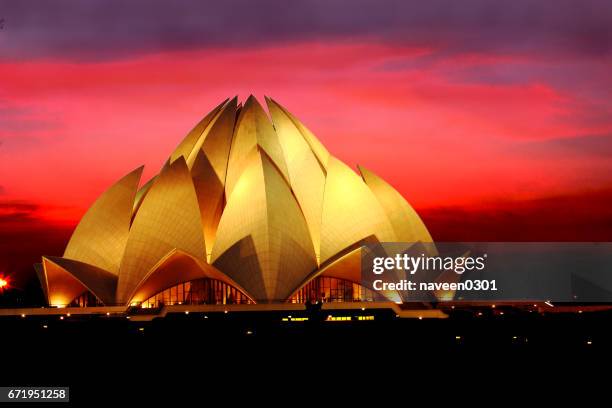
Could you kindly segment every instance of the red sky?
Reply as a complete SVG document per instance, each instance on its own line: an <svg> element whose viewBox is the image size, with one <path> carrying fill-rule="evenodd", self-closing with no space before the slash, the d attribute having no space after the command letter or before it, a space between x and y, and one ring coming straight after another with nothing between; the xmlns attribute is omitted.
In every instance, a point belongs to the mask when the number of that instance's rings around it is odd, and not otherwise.
<svg viewBox="0 0 612 408"><path fill-rule="evenodd" d="M612 40L609 7L596 14L597 0L576 11L573 1L560 2L552 12L543 5L532 11L501 10L492 14L486 2L474 2L472 14L453 9L438 16L419 9L397 10L425 16L419 21L375 14L368 20L356 10L354 17L312 12L327 6L315 1L307 20L290 10L280 17L251 16L243 10L229 32L219 29L204 33L185 15L159 33L159 16L153 11L143 17L106 9L109 27L90 29L96 21L82 5L68 25L62 23L57 11L23 7L8 10L0 41L0 267L12 270L25 230L33 241L57 230L57 243L45 238L28 253L36 259L41 251L62 251L69 230L98 195L118 178L144 163L145 178L157 172L172 149L203 115L226 98L271 95L305 123L334 154L350 165L362 164L392 183L422 215L437 240L612 240L612 66ZM184 34L176 27L190 27Z"/></svg>

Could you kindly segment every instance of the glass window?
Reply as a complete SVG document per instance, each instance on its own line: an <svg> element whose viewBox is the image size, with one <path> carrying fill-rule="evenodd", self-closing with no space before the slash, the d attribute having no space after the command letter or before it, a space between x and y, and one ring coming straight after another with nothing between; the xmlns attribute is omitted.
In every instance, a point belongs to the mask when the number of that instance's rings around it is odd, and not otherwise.
<svg viewBox="0 0 612 408"><path fill-rule="evenodd" d="M153 296L142 303L143 307L160 307L162 303L167 305L178 304L245 304L252 303L249 298L237 289L220 281L205 278L179 284L173 287L167 289Z"/></svg>
<svg viewBox="0 0 612 408"><path fill-rule="evenodd" d="M309 301L338 302L363 301L384 300L384 297L356 283L340 279L328 277L317 277L295 293L289 300L290 303L305 303Z"/></svg>

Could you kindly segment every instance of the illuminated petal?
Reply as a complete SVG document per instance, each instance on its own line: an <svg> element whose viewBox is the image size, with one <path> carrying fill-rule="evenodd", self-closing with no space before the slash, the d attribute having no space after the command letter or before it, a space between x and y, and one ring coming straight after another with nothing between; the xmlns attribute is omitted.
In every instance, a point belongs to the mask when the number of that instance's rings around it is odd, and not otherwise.
<svg viewBox="0 0 612 408"><path fill-rule="evenodd" d="M117 274L128 237L133 206L138 185L143 167L139 167L121 179L100 196L83 217L73 233L64 253L64 257L90 264L111 272Z"/></svg>
<svg viewBox="0 0 612 408"><path fill-rule="evenodd" d="M250 96L241 110L238 118L230 152L226 182L225 187L227 197L230 196L237 182L248 163L248 159L254 151L259 148L263 150L275 165L286 180L289 180L287 167L281 147L276 133L270 121L261 106L253 96Z"/></svg>
<svg viewBox="0 0 612 408"><path fill-rule="evenodd" d="M169 162L172 163L182 156L187 161L190 155L195 149L196 153L200 149L196 145L211 122L216 116L224 105L229 101L226 99L205 116L187 135L176 148L170 156Z"/></svg>
<svg viewBox="0 0 612 408"><path fill-rule="evenodd" d="M396 237L386 215L377 200L362 179L346 165L334 157L329 157L323 205L321 233L321 264L352 245L374 235L379 242L391 242L396 241Z"/></svg>
<svg viewBox="0 0 612 408"><path fill-rule="evenodd" d="M246 168L237 182L220 221L216 241L211 258L214 265L241 285L258 301L283 301L290 295L292 290L317 267L314 251L305 220L297 202L285 180L265 153L255 150L247 160Z"/></svg>
<svg viewBox="0 0 612 408"><path fill-rule="evenodd" d="M120 269L120 273L117 291L117 298L120 302L127 301L128 296L142 279L160 259L173 249L179 249L199 259L205 260L205 245L197 198L191 176L182 156L162 171L151 187L133 221Z"/></svg>
<svg viewBox="0 0 612 408"><path fill-rule="evenodd" d="M395 232L398 241L405 242L433 242L432 238L421 219L414 209L408 203L395 189L382 179L370 171L361 166L358 166L364 180L373 193L384 210Z"/></svg>
<svg viewBox="0 0 612 408"><path fill-rule="evenodd" d="M117 276L109 272L92 265L77 261L64 258L44 256L42 263L49 305L66 306L78 296L87 291L93 294L106 305L112 305L115 301L115 292L117 281Z"/></svg>
<svg viewBox="0 0 612 408"><path fill-rule="evenodd" d="M267 98L268 107L285 156L290 178L291 187L299 203L309 228L311 237L318 260L320 256L320 237L321 221L325 183L325 173L310 146L306 141L292 120L279 104Z"/></svg>
<svg viewBox="0 0 612 408"><path fill-rule="evenodd" d="M130 304L143 302L152 296L166 289L181 283L203 278L209 278L221 281L246 293L240 286L227 276L212 266L185 253L179 250L173 250L160 260L143 279L134 292L129 301Z"/></svg>

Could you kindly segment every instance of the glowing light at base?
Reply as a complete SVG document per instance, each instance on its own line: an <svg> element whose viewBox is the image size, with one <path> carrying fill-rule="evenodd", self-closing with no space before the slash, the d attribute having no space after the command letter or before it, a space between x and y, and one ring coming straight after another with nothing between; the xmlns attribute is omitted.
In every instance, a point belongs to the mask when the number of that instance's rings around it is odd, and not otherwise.
<svg viewBox="0 0 612 408"><path fill-rule="evenodd" d="M8 277L5 277L0 275L0 292L1 292L10 287Z"/></svg>

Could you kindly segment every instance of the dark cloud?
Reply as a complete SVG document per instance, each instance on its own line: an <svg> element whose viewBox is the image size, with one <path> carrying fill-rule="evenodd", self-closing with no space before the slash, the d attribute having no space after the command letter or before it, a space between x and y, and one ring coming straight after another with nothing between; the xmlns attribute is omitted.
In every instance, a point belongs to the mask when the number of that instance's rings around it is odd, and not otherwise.
<svg viewBox="0 0 612 408"><path fill-rule="evenodd" d="M40 207L36 204L25 201L17 200L4 200L0 202L0 225L5 225L8 223L13 223L35 218Z"/></svg>
<svg viewBox="0 0 612 408"><path fill-rule="evenodd" d="M33 268L33 264L40 261L42 255L61 255L67 243L74 225L62 225L47 221L39 216L44 207L36 203L20 200L1 200L0 205L0 275L9 277L12 289L8 293L4 293L0 302L0 307L5 300L9 304L38 304L43 302L38 279Z"/></svg>
<svg viewBox="0 0 612 408"><path fill-rule="evenodd" d="M111 58L156 51L226 46L243 46L299 40L335 38L349 40L369 38L414 45L431 45L454 52L478 51L533 52L569 52L574 54L599 56L612 53L612 3L606 0L580 0L492 2L488 0L373 1L369 0L312 0L296 2L277 0L228 0L216 2L205 2L198 0L142 0L134 1L106 0L76 1L60 0L51 2L30 0L18 1L0 0L0 12L5 20L5 28L0 34L1 58L15 59L40 57Z"/></svg>
<svg viewBox="0 0 612 408"><path fill-rule="evenodd" d="M422 209L419 213L436 241L500 241L567 241L589 242L612 241L612 189L608 189L523 201L509 201L481 207L445 207Z"/></svg>
<svg viewBox="0 0 612 408"><path fill-rule="evenodd" d="M25 200L5 199L0 201L0 230L10 230L12 229L27 230L33 225L35 226L41 223L47 223L44 215L51 209L57 209L57 206L52 207Z"/></svg>

